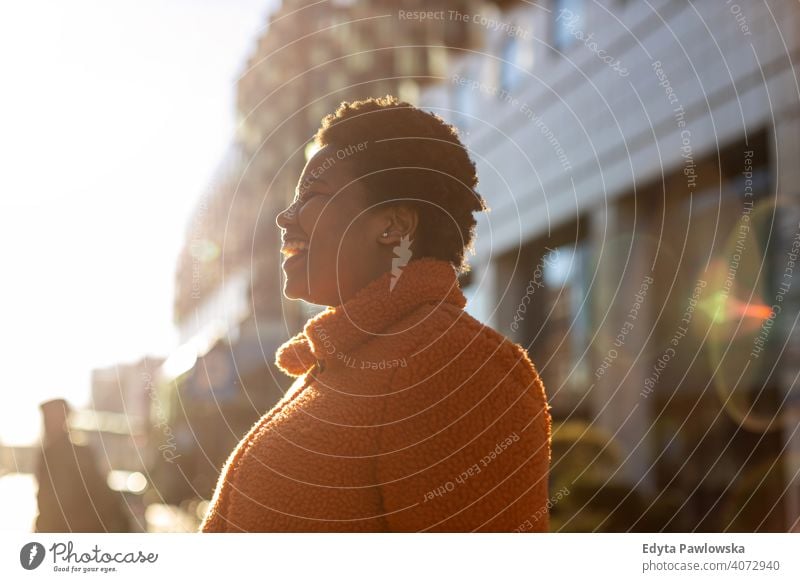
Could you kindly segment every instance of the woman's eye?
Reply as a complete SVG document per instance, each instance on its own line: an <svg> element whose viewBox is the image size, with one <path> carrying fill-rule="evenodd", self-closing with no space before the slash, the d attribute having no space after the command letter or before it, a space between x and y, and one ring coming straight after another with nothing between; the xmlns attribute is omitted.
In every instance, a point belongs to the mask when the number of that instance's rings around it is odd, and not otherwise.
<svg viewBox="0 0 800 582"><path fill-rule="evenodd" d="M314 197L322 195L322 193L320 192L307 192L300 196L299 201L300 205L304 204Z"/></svg>

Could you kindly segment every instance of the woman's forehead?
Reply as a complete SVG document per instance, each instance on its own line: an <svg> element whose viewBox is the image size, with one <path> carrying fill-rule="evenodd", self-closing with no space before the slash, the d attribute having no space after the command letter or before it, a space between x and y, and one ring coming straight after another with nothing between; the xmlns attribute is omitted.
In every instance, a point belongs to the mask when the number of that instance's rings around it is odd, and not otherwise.
<svg viewBox="0 0 800 582"><path fill-rule="evenodd" d="M318 150L307 162L298 181L297 191L301 193L313 185L336 189L342 188L353 180L351 156L343 156L340 149L330 145L326 145Z"/></svg>

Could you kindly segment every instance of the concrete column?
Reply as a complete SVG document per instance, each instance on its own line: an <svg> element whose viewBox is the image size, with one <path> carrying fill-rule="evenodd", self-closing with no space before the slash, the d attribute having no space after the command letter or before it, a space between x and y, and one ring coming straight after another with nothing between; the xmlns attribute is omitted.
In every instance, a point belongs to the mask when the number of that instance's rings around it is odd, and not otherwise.
<svg viewBox="0 0 800 582"><path fill-rule="evenodd" d="M633 229L633 217L619 204L610 204L608 209L600 208L592 212L590 228L590 247L595 249L594 265L597 270L596 286L591 292L593 319L600 328L594 344L590 381L595 383L591 395L595 426L612 435L622 451L624 461L615 477L647 492L653 491L654 472L650 471L653 457L648 431L651 421L651 403L640 394L650 361L646 354L637 356L650 330L656 298L654 286L659 283L651 278L649 248L636 238L628 265L623 264L632 238L624 234ZM617 290L624 269L624 280Z"/></svg>
<svg viewBox="0 0 800 582"><path fill-rule="evenodd" d="M800 164L796 163L800 155L800 107L782 111L770 136L771 162L779 209L776 219L780 235L780 247L789 247L800 226ZM800 371L800 362L797 357L800 352L800 331L795 326L790 333L786 350L782 359L780 372L781 384L785 392L780 396L786 396L786 405L783 410L784 468L787 484L785 510L786 525L791 531L800 532L800 382L797 378ZM788 298L789 304L782 306L785 312L789 307L791 312L782 314L792 323L800 306L800 268L795 266ZM778 277L782 277L787 263L786 248L781 248L781 256L772 257L777 265Z"/></svg>

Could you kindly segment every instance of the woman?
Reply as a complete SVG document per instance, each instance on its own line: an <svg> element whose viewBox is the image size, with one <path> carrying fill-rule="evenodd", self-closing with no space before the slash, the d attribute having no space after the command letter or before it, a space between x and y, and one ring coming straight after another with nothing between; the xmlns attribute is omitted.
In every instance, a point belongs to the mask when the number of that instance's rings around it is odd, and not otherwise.
<svg viewBox="0 0 800 582"><path fill-rule="evenodd" d="M471 247L476 221L473 214L486 208L477 192L475 167L453 129L439 118L389 96L344 104L325 118L314 140L319 149L302 171L294 202L276 218L282 231L286 296L330 307L306 323L304 330L278 349L277 366L297 380L281 401L257 423L228 459L201 530L208 532L239 531L454 531L546 531L551 422L543 386L524 350L468 315L456 275L465 269L465 250Z"/></svg>

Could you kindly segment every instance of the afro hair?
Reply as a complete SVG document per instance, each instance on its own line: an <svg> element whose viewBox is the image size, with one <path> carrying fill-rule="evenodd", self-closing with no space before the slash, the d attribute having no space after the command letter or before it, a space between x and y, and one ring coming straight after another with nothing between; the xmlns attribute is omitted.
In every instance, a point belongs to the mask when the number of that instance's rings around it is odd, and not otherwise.
<svg viewBox="0 0 800 582"><path fill-rule="evenodd" d="M475 166L458 136L456 129L438 116L388 95L384 97L342 103L335 112L326 116L315 136L315 142L318 147L330 146L343 149L362 144L352 159L358 178L365 187L371 204L405 204L417 209L419 220L412 247L414 254L450 261L459 272L467 272L465 252L472 249L476 224L474 213L487 210L484 200L476 191L478 181Z"/></svg>

